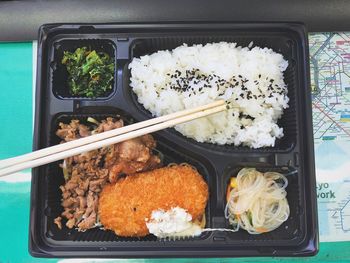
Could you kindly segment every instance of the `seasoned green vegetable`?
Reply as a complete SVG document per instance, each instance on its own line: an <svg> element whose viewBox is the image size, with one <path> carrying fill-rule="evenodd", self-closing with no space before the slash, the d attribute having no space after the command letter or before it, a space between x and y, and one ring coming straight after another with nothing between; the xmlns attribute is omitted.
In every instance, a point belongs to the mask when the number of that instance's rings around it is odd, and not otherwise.
<svg viewBox="0 0 350 263"><path fill-rule="evenodd" d="M65 50L62 62L65 65L69 74L68 79L68 85L71 95L93 98L106 95L106 93L112 89L112 83L114 72L114 60L106 52L96 52L95 50L91 50L86 47L77 48L73 53Z"/></svg>

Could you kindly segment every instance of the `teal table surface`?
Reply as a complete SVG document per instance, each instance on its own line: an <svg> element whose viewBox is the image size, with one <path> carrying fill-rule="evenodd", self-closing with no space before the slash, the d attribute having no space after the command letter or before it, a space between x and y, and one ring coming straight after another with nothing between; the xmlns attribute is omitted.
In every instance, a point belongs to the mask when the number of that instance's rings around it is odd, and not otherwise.
<svg viewBox="0 0 350 263"><path fill-rule="evenodd" d="M1 100L0 109L0 122L2 126L0 130L0 159L22 154L31 151L32 143L32 133L33 119L32 115L33 107L33 52L32 43L2 43L0 46L0 96ZM25 171L17 175L16 179L0 181L0 263L7 262L97 262L94 260L83 260L43 259L32 258L28 252L28 234L29 214L30 192L30 171ZM138 262L142 261L151 262L192 262L196 261L207 262L264 262L281 261L292 262L301 260L308 262L350 262L350 242L321 242L319 252L316 257L300 258L267 258L203 259L135 260L114 260L117 262L123 261L132 262Z"/></svg>

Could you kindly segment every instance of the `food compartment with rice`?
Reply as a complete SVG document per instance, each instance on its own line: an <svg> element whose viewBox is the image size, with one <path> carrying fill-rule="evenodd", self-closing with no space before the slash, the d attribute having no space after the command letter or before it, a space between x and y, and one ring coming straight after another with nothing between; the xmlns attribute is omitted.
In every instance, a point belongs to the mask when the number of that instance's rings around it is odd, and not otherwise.
<svg viewBox="0 0 350 263"><path fill-rule="evenodd" d="M271 74L266 66L261 72L246 69L227 79L221 76L229 65L225 56L220 56L214 67L206 70L204 63L195 68L165 73L167 79L176 74L183 78L180 86L194 80L209 86L208 78L220 82L219 93L226 93L233 84L246 98L261 95L274 96L274 94L248 94L249 89L256 86L259 78L274 92L279 92L280 106L286 109L269 115L273 120L268 120L276 136L266 136L267 140L253 140L245 144L243 139L235 145L223 140L222 145L204 140L198 142L171 128L153 133L151 141L149 136L93 151L33 169L31 197L30 234L29 250L32 255L40 257L115 257L119 258L180 257L286 256L314 255L318 248L315 183L309 86L308 74L306 33L304 27L298 23L234 24L190 24L145 25L44 25L40 31L38 46L38 73L34 138L34 150L108 130L110 125L116 128L123 126L117 124L121 118L124 125L152 118L152 113L138 101L138 95L133 92L132 65L134 59L160 51L175 49L185 43L188 47L201 44L221 43L213 48L218 50L248 53L253 49L264 57L264 52L280 61ZM250 167L262 172L271 170L285 174L288 180L287 196L290 212L288 219L271 232L252 235L241 229L237 232L225 216L226 188L231 176L235 176L243 167ZM90 46L93 50L107 52L114 60L113 89L107 94L93 98L71 96L61 89L68 78L59 66L63 57L63 51L68 50L73 53L79 48ZM258 117L238 109L241 96L230 99L230 90L222 98L229 102L227 111L237 118L228 127L238 127L237 117L243 134ZM193 91L210 87L195 87L190 90L187 98L182 97L193 107L200 103L205 104L208 99L197 100ZM213 129L229 121L213 115L213 126L198 125L198 130ZM161 72L167 59L159 59L151 66ZM160 105L172 105L168 99L175 101L180 98L169 95ZM143 81L154 82L151 73ZM148 100L154 104L159 103L156 92L155 100ZM225 44L220 42L237 43L241 50L231 44ZM183 50L182 57L192 57ZM218 98L216 90L211 99ZM252 58L251 63L256 66L256 61ZM229 51L223 45L230 45ZM222 60L226 61L224 66L220 64ZM248 74L255 75L251 80Z"/></svg>
<svg viewBox="0 0 350 263"><path fill-rule="evenodd" d="M116 89L116 47L114 42L108 39L61 39L54 42L53 45L52 60L50 65L51 69L51 78L49 82L53 93L58 99L82 99L87 100L106 99L110 98Z"/></svg>
<svg viewBox="0 0 350 263"><path fill-rule="evenodd" d="M305 227L303 226L304 214L302 208L301 210L303 197L299 186L302 182L297 168L288 166L276 166L265 163L247 162L229 164L225 169L221 186L224 193L223 197L226 222L226 228L233 228L236 232L226 233L232 243L249 242L262 246L266 245L266 241L272 244L284 246L293 244L297 245L302 241L305 235ZM253 173L251 177L247 173ZM241 177L237 180L239 173Z"/></svg>
<svg viewBox="0 0 350 263"><path fill-rule="evenodd" d="M129 241L140 242L157 240L156 235L146 234L146 226L137 219L126 219L130 217L140 217L153 207L157 207L156 200L159 192L159 210L167 206L164 202L184 204L187 208L191 209L192 204L197 204L194 200L202 198L204 202L194 209L200 217L196 221L202 228L211 226L210 207L207 192L205 185L216 185L215 178L211 178L208 174L213 173L213 168L205 159L186 156L180 151L175 151L162 139L155 138L152 142L157 144L155 148L149 148L152 152L147 161L143 162L143 167L140 167L141 162L137 162L140 156L148 151L141 142L135 139L118 144L118 149L106 147L100 150L82 154L47 166L48 175L46 185L48 199L45 210L45 218L42 226L47 234L49 239L56 242L69 240L77 242L84 241L96 242L109 241ZM58 144L63 139L67 141L80 137L87 136L88 132L97 133L112 126L120 126L120 122L129 123L133 119L115 114L60 114L52 122L50 145ZM178 236L165 236L159 237L179 241L201 240L208 237L208 233L203 233L193 237L189 231L188 235ZM160 191L171 192L167 187L168 183L178 195L182 192L192 200L182 200L180 195L177 200L173 200L172 195L160 194ZM121 223L113 221L113 211L120 211L125 219ZM141 176L131 175L129 181L124 173L136 172L129 170L137 166ZM141 151L138 157L124 156L137 148ZM189 186L191 190L186 190L186 181L183 181L184 173L191 173L188 177ZM110 156L111 151L119 151L119 159L111 161L116 156ZM130 198L136 199L130 206L118 205L118 201L124 204L131 202ZM128 167L120 170L120 165L128 161ZM192 166L199 175L192 176ZM118 186L121 192L113 192L113 188ZM153 140L149 135L141 139ZM177 181L176 185L171 179L172 175ZM114 210L107 210L115 204ZM171 176L162 175L171 172ZM116 175L116 169L121 171ZM152 186L150 191L144 191ZM103 194L105 200L100 200ZM114 233L112 229L121 234ZM143 174L142 171L150 171ZM196 186L202 183L202 187ZM148 195L148 199L142 195ZM195 197L196 193L201 196ZM116 200L111 199L112 195ZM145 188L143 192L140 188ZM106 226L111 226L111 230ZM153 231L155 227L153 223Z"/></svg>
<svg viewBox="0 0 350 263"><path fill-rule="evenodd" d="M131 46L130 51L132 59L129 65L130 91L133 102L140 112L138 118L146 118L163 115L179 110L210 102L216 99L224 99L229 103L230 109L225 113L220 113L184 124L178 125L170 131L180 136L182 141L192 143L198 147L220 151L251 151L270 152L275 151L282 152L289 151L295 146L297 129L296 104L295 98L299 88L295 79L296 69L296 44L287 36L280 36L248 37L238 33L227 36L216 33L212 35L188 36L171 36L160 38L136 39Z"/></svg>

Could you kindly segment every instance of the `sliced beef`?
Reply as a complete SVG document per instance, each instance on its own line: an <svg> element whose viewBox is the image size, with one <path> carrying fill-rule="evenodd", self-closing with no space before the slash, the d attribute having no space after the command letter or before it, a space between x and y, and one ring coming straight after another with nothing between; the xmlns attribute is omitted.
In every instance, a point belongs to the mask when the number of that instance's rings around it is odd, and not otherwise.
<svg viewBox="0 0 350 263"><path fill-rule="evenodd" d="M151 135L144 135L144 136L81 154L71 157L65 159L65 164L60 166L64 168L69 175L65 180L65 184L60 187L62 194L62 200L61 204L65 211L61 213L61 217L57 217L54 222L60 229L62 226L61 218L66 219L65 225L69 228L77 228L80 232L97 226L98 203L99 195L104 185L109 182L115 182L121 174L131 174L155 168L160 165L160 158L152 153L152 149L156 147L156 143ZM122 127L123 121L112 118L108 118L101 121L95 129L82 124L77 120L73 120L68 124L60 123L56 134L65 142L88 136L92 134L103 132Z"/></svg>
<svg viewBox="0 0 350 263"><path fill-rule="evenodd" d="M81 127L81 129L89 129L85 126L84 128L79 122L79 120L72 120L70 123L70 124L59 123L60 129L57 130L56 135L65 141L71 141L80 138L79 131L79 127Z"/></svg>
<svg viewBox="0 0 350 263"><path fill-rule="evenodd" d="M123 120L122 119L118 120L117 121L110 117L105 120L102 120L100 124L97 128L95 132L98 133L105 132L103 131L108 131L114 129L119 128L124 126Z"/></svg>
<svg viewBox="0 0 350 263"><path fill-rule="evenodd" d="M62 229L62 221L61 223L62 218L60 216L54 219L54 223L56 224L59 229Z"/></svg>
<svg viewBox="0 0 350 263"><path fill-rule="evenodd" d="M70 229L71 229L75 226L76 222L76 219L74 218L69 219L66 223L66 226Z"/></svg>
<svg viewBox="0 0 350 263"><path fill-rule="evenodd" d="M91 133L88 127L84 125L80 124L78 128L80 138L81 137L86 137L90 135L91 135Z"/></svg>

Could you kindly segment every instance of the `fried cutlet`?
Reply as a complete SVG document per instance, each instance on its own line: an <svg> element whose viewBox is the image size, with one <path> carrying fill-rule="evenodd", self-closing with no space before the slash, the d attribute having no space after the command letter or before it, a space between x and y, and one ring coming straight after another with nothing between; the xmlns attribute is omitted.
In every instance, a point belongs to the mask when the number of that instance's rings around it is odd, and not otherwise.
<svg viewBox="0 0 350 263"><path fill-rule="evenodd" d="M180 207L186 210L191 215L193 220L200 220L204 215L208 197L208 186L198 171L188 165L174 165L174 166L157 169L152 171L139 173L120 179L114 184L109 184L104 187L100 196L99 205L99 212L100 220L104 227L113 231L120 236L136 236L140 237L149 234L146 224L146 220L150 219L152 211L159 209L168 210L174 207Z"/></svg>

